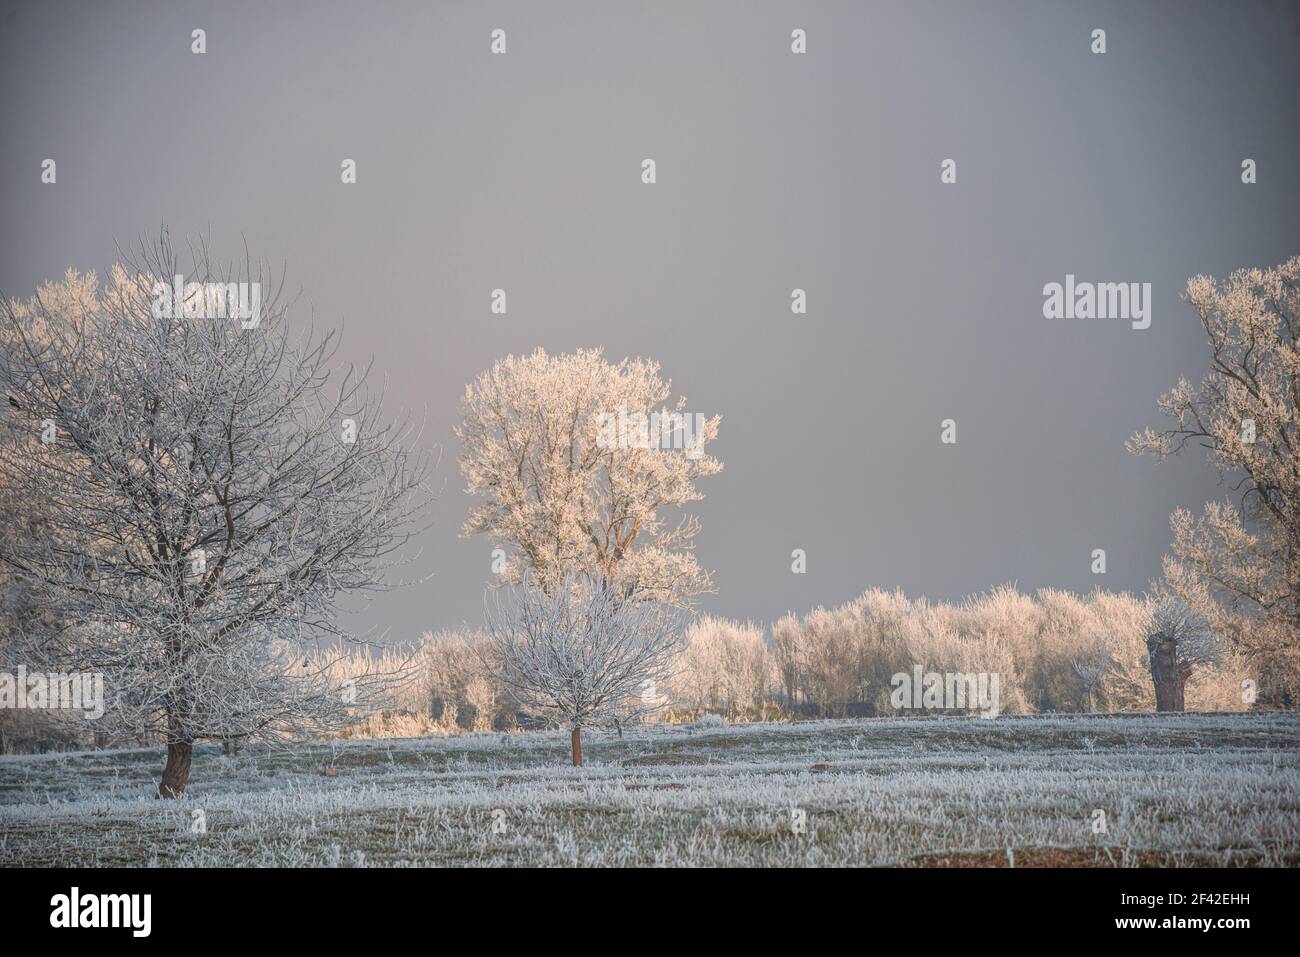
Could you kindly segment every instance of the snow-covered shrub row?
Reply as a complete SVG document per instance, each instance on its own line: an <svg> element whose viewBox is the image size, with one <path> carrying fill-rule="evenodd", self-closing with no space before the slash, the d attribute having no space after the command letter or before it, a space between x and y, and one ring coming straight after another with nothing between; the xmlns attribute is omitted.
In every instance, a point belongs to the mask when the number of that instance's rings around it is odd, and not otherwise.
<svg viewBox="0 0 1300 957"><path fill-rule="evenodd" d="M732 720L762 720L794 716L890 715L891 678L919 666L926 672L997 673L1003 713L1151 711L1155 703L1146 645L1153 607L1147 599L1099 590L1085 597L1049 588L1028 595L1006 585L958 603L934 602L876 588L832 608L817 607L804 616L785 615L769 628L710 615L699 616L687 627L685 648L670 685L656 690L664 702L658 721L694 721L710 713ZM483 668L484 635L467 630L426 633L418 649L406 661L411 673L388 710L345 732L350 737L385 737L512 729L529 723ZM1195 669L1186 687L1189 710L1244 711L1242 681L1252 675L1226 648L1215 663ZM337 676L403 667L397 652L376 657L365 654L340 659Z"/></svg>
<svg viewBox="0 0 1300 957"><path fill-rule="evenodd" d="M1008 713L1153 710L1154 694L1145 645L1153 607L1146 599L1098 590L1085 597L1047 588L1030 596L1006 585L956 604L909 598L901 592L872 589L850 602L829 609L818 607L802 618L790 614L774 623L769 643L776 701L789 710L811 710L827 715L894 713L890 705L891 677L919 666L926 672L996 673L1000 676L1001 710ZM1225 650L1214 665L1195 671L1187 686L1187 706L1194 710L1244 710L1241 681L1247 676L1244 667Z"/></svg>

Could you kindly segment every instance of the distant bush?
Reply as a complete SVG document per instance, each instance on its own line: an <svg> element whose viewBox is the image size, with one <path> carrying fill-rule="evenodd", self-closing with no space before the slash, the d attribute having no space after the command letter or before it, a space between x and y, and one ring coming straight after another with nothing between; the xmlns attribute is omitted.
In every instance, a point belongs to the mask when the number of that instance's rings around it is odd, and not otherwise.
<svg viewBox="0 0 1300 957"><path fill-rule="evenodd" d="M428 714L396 709L385 709L369 715L361 722L346 727L338 733L338 737L348 739L374 739L423 737L447 733Z"/></svg>
<svg viewBox="0 0 1300 957"><path fill-rule="evenodd" d="M765 718L776 682L774 663L761 628L753 623L741 623L705 614L687 627L684 651L671 684L670 699L673 708L697 716L706 712L732 717Z"/></svg>
<svg viewBox="0 0 1300 957"><path fill-rule="evenodd" d="M485 637L479 632L452 630L425 633L419 646L412 651L386 650L377 652L365 647L338 656L331 669L338 681L364 673L403 671L405 678L388 697L387 707L339 733L344 737L400 737L515 728L517 712L508 696L486 674L479 657Z"/></svg>
<svg viewBox="0 0 1300 957"><path fill-rule="evenodd" d="M0 712L0 754L31 754L52 751L65 751L86 749L94 746L93 724L78 716L55 711L3 708Z"/></svg>

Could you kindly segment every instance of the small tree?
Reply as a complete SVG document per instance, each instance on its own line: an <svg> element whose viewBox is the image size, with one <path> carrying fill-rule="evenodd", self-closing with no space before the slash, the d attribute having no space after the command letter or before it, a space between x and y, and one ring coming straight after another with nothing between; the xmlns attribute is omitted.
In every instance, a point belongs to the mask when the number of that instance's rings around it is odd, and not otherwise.
<svg viewBox="0 0 1300 957"><path fill-rule="evenodd" d="M1087 695L1089 712L1096 712L1096 697L1112 664L1111 655L1104 645L1098 643L1082 650L1070 659L1070 667L1082 685Z"/></svg>
<svg viewBox="0 0 1300 957"><path fill-rule="evenodd" d="M490 638L482 663L521 706L571 730L572 766L582 766L581 728L620 722L658 710L665 698L657 690L669 680L682 643L675 615L658 603L627 600L626 593L605 579L558 578L548 591L528 576L506 601L499 600L489 605L488 628Z"/></svg>
<svg viewBox="0 0 1300 957"><path fill-rule="evenodd" d="M1155 690L1157 711L1182 712L1185 707L1185 688L1196 667L1215 662L1218 656L1217 641L1202 619L1178 598L1161 595L1152 600L1151 616L1146 638L1150 669Z"/></svg>
<svg viewBox="0 0 1300 957"><path fill-rule="evenodd" d="M425 497L424 459L402 449L408 430L379 420L379 400L352 369L334 378L335 336L290 333L285 302L261 273L214 267L202 248L185 271L165 234L136 260L116 266L103 290L93 275L46 286L29 302L0 302L0 379L18 438L0 445L5 485L40 501L47 535L0 541L0 561L40 590L58 620L78 623L31 648L31 656L102 675L116 719L139 734L161 735L168 747L159 796L176 798L186 789L194 741L268 739L323 730L346 721L385 687L383 675L362 676L340 689L315 649L320 638L347 638L338 623L338 599L346 593L382 590L392 584L385 576L415 528L411 515ZM173 298L173 277L183 275L193 286ZM230 295L258 309L232 314Z"/></svg>

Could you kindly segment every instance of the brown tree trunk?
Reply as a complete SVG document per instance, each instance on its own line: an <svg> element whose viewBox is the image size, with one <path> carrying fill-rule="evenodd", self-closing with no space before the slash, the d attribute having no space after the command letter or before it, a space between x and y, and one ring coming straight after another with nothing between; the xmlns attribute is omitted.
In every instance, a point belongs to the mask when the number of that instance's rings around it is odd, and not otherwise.
<svg viewBox="0 0 1300 957"><path fill-rule="evenodd" d="M192 744L187 741L168 743L167 750L167 760L159 787L158 796L162 798L179 798L186 789L192 758Z"/></svg>
<svg viewBox="0 0 1300 957"><path fill-rule="evenodd" d="M1191 673L1190 667L1177 661L1176 643L1169 641L1159 641L1150 652L1150 666L1156 697L1156 711L1161 712L1184 712L1185 685Z"/></svg>
<svg viewBox="0 0 1300 957"><path fill-rule="evenodd" d="M571 737L572 759L572 765L575 767L582 767L581 736L581 727L575 726L572 730Z"/></svg>

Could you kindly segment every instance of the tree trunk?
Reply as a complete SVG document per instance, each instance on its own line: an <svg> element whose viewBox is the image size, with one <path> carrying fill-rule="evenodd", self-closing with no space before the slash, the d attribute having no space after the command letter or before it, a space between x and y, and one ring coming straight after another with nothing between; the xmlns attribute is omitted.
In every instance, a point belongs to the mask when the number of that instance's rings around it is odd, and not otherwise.
<svg viewBox="0 0 1300 957"><path fill-rule="evenodd" d="M1160 641L1150 653L1150 666L1156 697L1156 711L1161 712L1184 712L1184 699L1185 685L1191 673L1190 667L1177 661L1176 643L1169 641Z"/></svg>
<svg viewBox="0 0 1300 957"><path fill-rule="evenodd" d="M582 767L581 737L581 727L575 726L571 731L572 765L575 767Z"/></svg>
<svg viewBox="0 0 1300 957"><path fill-rule="evenodd" d="M187 741L169 742L167 748L167 760L159 787L158 797L163 798L179 798L186 789L192 758L192 743Z"/></svg>

